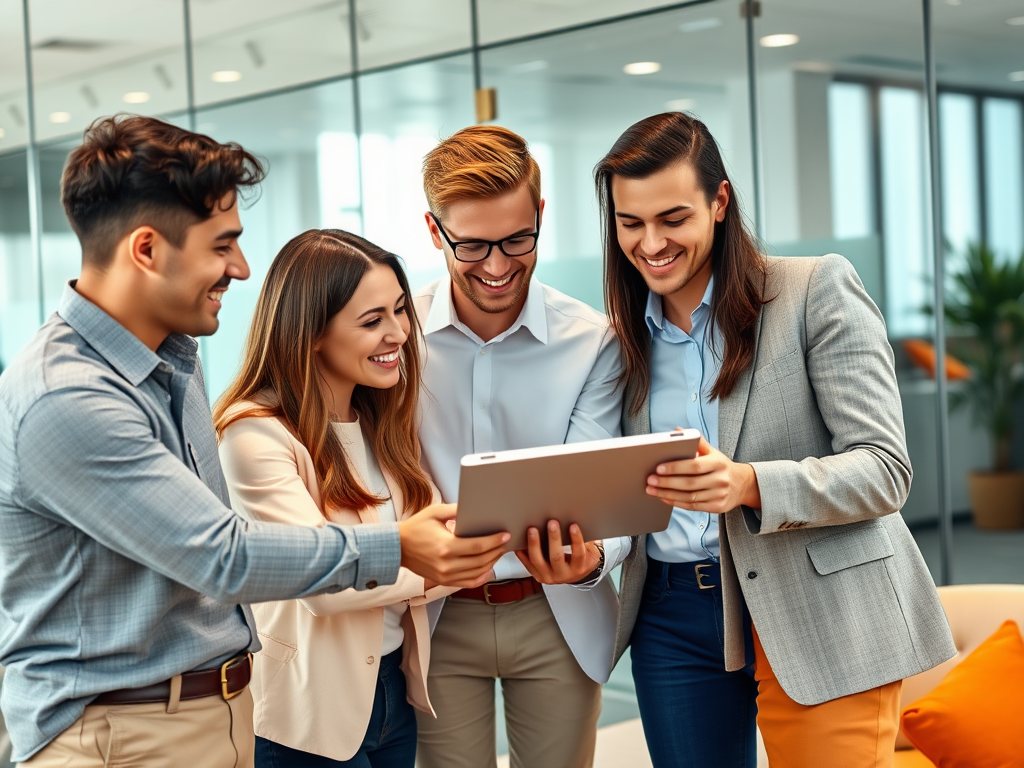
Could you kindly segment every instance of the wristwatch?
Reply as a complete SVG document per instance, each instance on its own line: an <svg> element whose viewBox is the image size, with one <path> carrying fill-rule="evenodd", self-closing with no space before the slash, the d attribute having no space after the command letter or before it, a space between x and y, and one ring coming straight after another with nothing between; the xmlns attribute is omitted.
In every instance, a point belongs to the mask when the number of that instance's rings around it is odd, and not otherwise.
<svg viewBox="0 0 1024 768"><path fill-rule="evenodd" d="M599 554L599 558L597 566L589 574L575 584L585 584L598 578L601 574L605 565L605 551L603 541L594 542Z"/></svg>

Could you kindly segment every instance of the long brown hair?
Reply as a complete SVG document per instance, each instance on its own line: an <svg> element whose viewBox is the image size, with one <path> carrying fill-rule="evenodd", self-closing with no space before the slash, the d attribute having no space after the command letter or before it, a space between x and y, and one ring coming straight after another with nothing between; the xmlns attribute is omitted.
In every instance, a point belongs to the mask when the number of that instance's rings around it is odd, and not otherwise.
<svg viewBox="0 0 1024 768"><path fill-rule="evenodd" d="M682 160L690 164L708 203L714 199L722 181L729 181L717 144L702 121L678 111L646 117L626 130L594 169L603 227L606 311L622 348L625 363L624 380L626 391L632 393L628 408L631 416L639 412L650 389L650 336L644 317L649 288L640 273L627 259L618 242L611 182L614 175L628 179L644 179ZM740 377L753 360L755 325L765 302L766 263L743 220L736 194L730 181L732 192L723 221L715 224L711 257L714 280L709 329L720 329L724 342L722 366L710 393L714 399L731 394Z"/></svg>
<svg viewBox="0 0 1024 768"><path fill-rule="evenodd" d="M348 303L366 272L378 264L392 268L406 297L406 310L410 319L411 331L401 351L399 383L387 390L356 385L351 405L359 415L372 450L382 468L390 473L401 490L407 507L417 512L432 501L432 489L420 464L416 418L421 372L421 333L406 277L397 257L360 237L342 230L308 230L289 241L274 259L258 298L239 373L214 407L214 422L219 437L232 422L250 416L277 417L311 454L324 505L356 510L378 505L383 501L362 487L344 453L342 443L330 425L329 408L319 387L314 348L333 317ZM231 408L242 402L250 404L243 408Z"/></svg>

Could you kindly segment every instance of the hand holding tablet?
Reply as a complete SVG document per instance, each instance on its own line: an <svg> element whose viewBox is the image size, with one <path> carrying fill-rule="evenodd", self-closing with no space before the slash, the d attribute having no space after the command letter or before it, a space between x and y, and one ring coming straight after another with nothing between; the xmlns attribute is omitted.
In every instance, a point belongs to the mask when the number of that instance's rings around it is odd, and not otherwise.
<svg viewBox="0 0 1024 768"><path fill-rule="evenodd" d="M507 546L508 550L527 549L526 530L531 527L545 532L549 520L557 521L563 533L575 522L590 540L639 535L666 529L672 508L647 492L647 480L660 464L695 458L700 435L695 429L678 431L554 446L468 455L462 461L456 535L473 537L507 530L513 535Z"/></svg>

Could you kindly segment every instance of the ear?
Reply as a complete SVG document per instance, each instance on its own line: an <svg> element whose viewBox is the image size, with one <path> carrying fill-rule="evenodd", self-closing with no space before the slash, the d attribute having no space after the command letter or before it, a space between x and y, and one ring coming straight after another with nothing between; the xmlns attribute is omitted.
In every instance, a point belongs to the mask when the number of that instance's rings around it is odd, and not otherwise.
<svg viewBox="0 0 1024 768"><path fill-rule="evenodd" d="M543 198L541 198L538 204L538 227L539 229L543 222L543 220L546 200Z"/></svg>
<svg viewBox="0 0 1024 768"><path fill-rule="evenodd" d="M436 249L443 250L443 244L441 235L436 223L431 213L428 210L424 215L432 241Z"/></svg>
<svg viewBox="0 0 1024 768"><path fill-rule="evenodd" d="M132 231L127 237L128 254L130 262L144 273L150 274L157 272L157 262L154 252L161 237L156 230L148 226L142 226Z"/></svg>
<svg viewBox="0 0 1024 768"><path fill-rule="evenodd" d="M714 217L716 222L723 222L727 208L730 201L731 193L730 183L724 179L720 184L715 198L712 203L714 210Z"/></svg>

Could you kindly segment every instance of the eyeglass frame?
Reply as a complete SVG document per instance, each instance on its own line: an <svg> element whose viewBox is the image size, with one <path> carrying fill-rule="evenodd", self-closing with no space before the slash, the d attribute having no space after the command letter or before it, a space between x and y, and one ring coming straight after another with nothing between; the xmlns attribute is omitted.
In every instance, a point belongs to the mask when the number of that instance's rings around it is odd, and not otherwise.
<svg viewBox="0 0 1024 768"><path fill-rule="evenodd" d="M450 238L437 216L432 212L428 212L444 239L449 245L456 260L462 263L478 263L486 260L491 254L495 245L507 258L522 258L536 251L538 243L540 230L539 209L535 212L535 228L534 232L514 234L498 241L490 241L482 239L474 239L462 241L454 241ZM457 249L459 245L468 245L470 244L486 244L488 248L487 253L480 259L467 260L459 257ZM520 254L509 254L502 245L507 241L526 237L532 237L534 241L530 250Z"/></svg>

